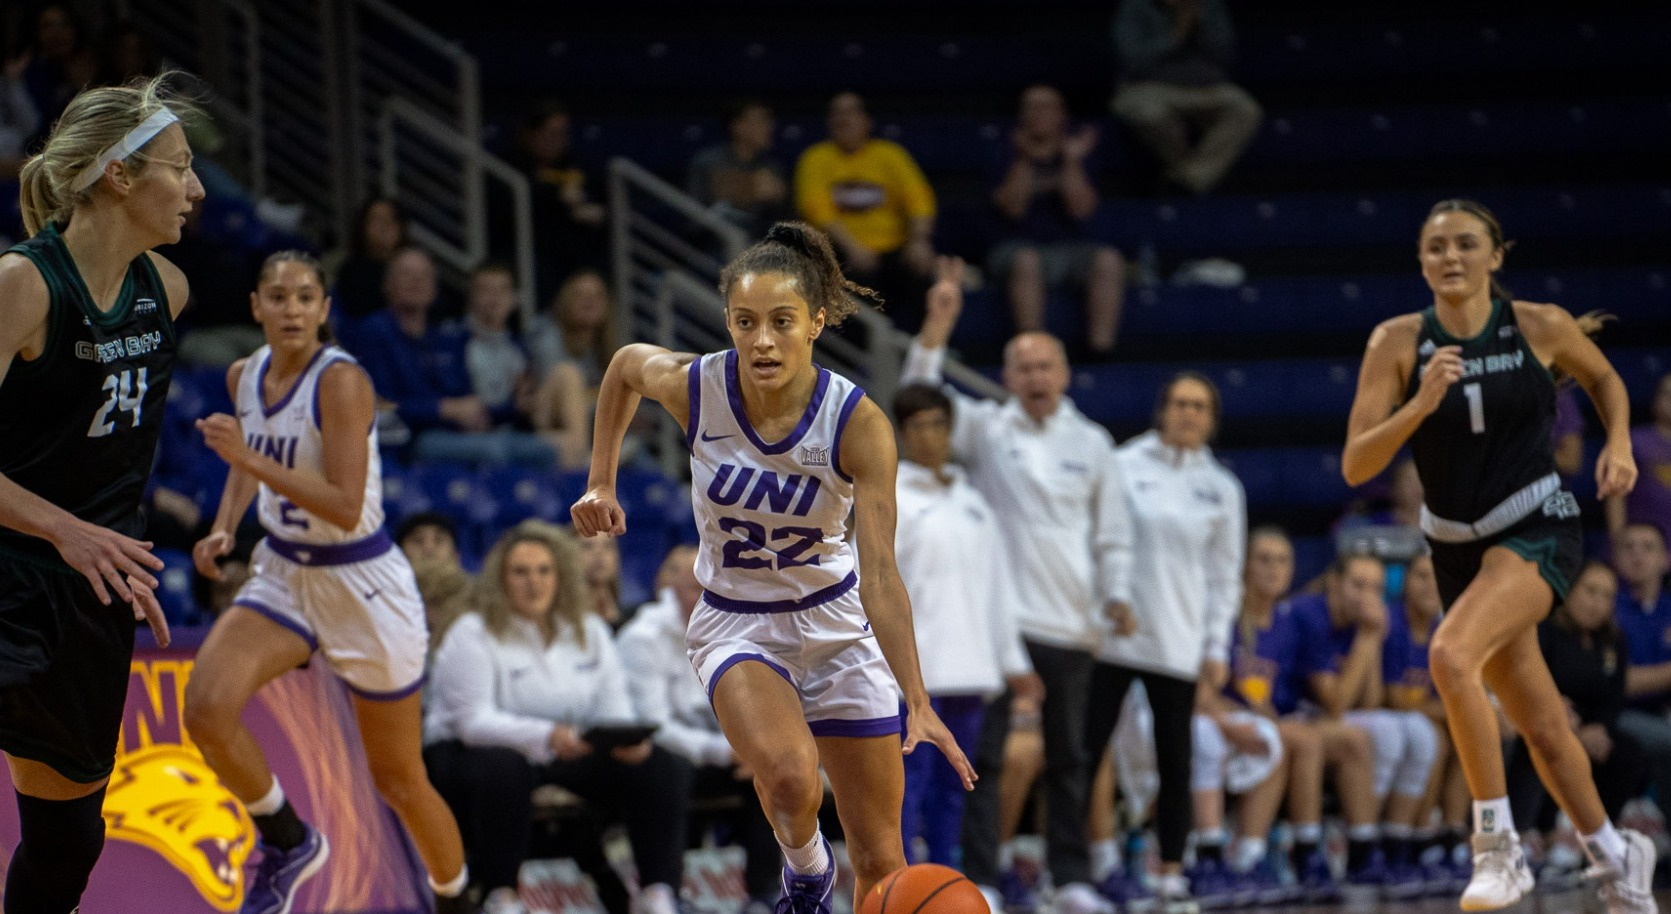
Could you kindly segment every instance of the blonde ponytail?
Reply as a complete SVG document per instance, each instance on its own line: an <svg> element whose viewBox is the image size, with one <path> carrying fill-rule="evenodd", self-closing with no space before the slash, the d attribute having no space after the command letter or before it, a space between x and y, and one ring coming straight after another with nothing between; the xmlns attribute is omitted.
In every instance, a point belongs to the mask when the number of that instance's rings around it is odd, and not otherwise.
<svg viewBox="0 0 1671 914"><path fill-rule="evenodd" d="M20 173L20 206L27 235L33 236L50 224L66 225L76 207L90 201L100 181L79 192L74 190L75 180L149 117L167 107L185 121L198 115L197 105L172 90L169 82L180 74L171 70L149 79L136 80L125 85L89 89L74 97L54 125L40 153L27 160ZM142 147L124 159L135 172L142 170L146 161Z"/></svg>

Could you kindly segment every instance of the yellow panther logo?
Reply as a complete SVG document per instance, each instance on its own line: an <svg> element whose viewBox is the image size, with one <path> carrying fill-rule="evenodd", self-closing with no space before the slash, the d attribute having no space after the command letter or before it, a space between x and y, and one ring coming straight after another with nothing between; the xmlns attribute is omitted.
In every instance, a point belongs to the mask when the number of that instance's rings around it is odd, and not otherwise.
<svg viewBox="0 0 1671 914"><path fill-rule="evenodd" d="M220 911L234 911L244 896L244 865L254 846L254 824L244 807L226 789L196 751L177 744L158 743L119 756L110 780L103 811L108 835L150 848L187 876L203 898Z"/></svg>

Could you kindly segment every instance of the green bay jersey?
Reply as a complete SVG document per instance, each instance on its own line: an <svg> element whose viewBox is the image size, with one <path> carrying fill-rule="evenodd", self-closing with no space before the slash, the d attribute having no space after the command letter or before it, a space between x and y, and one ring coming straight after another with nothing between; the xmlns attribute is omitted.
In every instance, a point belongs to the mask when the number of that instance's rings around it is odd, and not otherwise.
<svg viewBox="0 0 1671 914"><path fill-rule="evenodd" d="M116 302L107 312L98 311L56 227L50 226L10 250L34 263L49 290L46 344L37 359L14 357L0 389L0 474L83 520L135 537L142 533L141 504L155 456L176 349L172 317L164 286L148 255L131 261ZM45 541L0 527L0 551L60 563L55 550Z"/></svg>

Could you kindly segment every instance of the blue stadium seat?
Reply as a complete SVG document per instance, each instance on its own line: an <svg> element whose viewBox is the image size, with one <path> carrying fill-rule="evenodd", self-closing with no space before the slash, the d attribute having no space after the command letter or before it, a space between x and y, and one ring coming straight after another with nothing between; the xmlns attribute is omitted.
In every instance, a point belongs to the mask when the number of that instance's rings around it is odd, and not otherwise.
<svg viewBox="0 0 1671 914"><path fill-rule="evenodd" d="M531 517L557 523L566 521L569 507L578 495L561 486L558 477L550 471L514 465L486 468L481 474L481 482L497 501L499 510L495 523L498 528L505 528Z"/></svg>
<svg viewBox="0 0 1671 914"><path fill-rule="evenodd" d="M495 533L494 525L499 513L497 499L478 477L473 467L465 464L443 463L430 463L413 466L409 479L427 498L430 508L450 514L458 525L459 538L470 550L483 551Z"/></svg>
<svg viewBox="0 0 1671 914"><path fill-rule="evenodd" d="M153 553L164 562L164 569L157 574L160 586L156 595L170 626L184 626L201 624L203 613L197 605L193 592L194 566L190 555L182 551L158 548Z"/></svg>

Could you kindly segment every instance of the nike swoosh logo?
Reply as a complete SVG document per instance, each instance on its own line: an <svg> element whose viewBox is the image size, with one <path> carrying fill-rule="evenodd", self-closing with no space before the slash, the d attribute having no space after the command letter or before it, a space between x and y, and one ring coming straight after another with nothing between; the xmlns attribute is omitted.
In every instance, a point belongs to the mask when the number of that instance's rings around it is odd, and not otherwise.
<svg viewBox="0 0 1671 914"><path fill-rule="evenodd" d="M363 598L367 600L371 600L381 592L381 588L378 588L362 594Z"/></svg>
<svg viewBox="0 0 1671 914"><path fill-rule="evenodd" d="M700 439L704 442L709 442L727 439L735 436L735 433L717 436L710 436L705 432L701 432Z"/></svg>
<svg viewBox="0 0 1671 914"><path fill-rule="evenodd" d="M870 631L871 627L871 623L867 620L862 626L862 631Z"/></svg>

